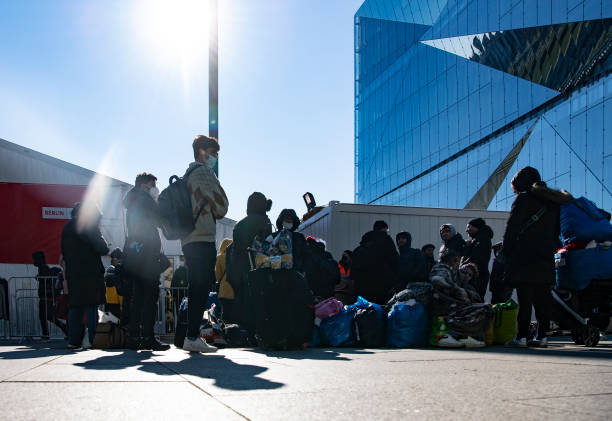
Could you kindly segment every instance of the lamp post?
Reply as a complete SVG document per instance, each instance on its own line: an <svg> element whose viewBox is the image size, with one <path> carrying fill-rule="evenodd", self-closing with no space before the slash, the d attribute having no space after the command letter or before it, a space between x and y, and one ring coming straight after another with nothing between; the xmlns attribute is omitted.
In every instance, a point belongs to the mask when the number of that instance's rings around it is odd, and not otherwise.
<svg viewBox="0 0 612 421"><path fill-rule="evenodd" d="M217 0L209 0L209 136L214 137L219 141L218 112L218 8L218 4ZM218 176L218 160L215 168L215 172Z"/></svg>

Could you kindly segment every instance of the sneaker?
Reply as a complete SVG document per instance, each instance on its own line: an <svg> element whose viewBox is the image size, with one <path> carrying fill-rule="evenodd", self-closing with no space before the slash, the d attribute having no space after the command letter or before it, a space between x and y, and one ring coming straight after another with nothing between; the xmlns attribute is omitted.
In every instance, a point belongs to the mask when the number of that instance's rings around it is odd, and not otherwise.
<svg viewBox="0 0 612 421"><path fill-rule="evenodd" d="M504 347L509 348L525 348L527 347L527 343L526 338L517 339L519 338L514 338L504 344Z"/></svg>
<svg viewBox="0 0 612 421"><path fill-rule="evenodd" d="M528 345L530 347L542 348L546 348L548 346L548 342L547 337L545 337L541 339L535 339L529 342Z"/></svg>
<svg viewBox="0 0 612 421"><path fill-rule="evenodd" d="M67 345L67 349L71 350L75 350L80 348L80 346L79 345L69 344Z"/></svg>
<svg viewBox="0 0 612 421"><path fill-rule="evenodd" d="M447 335L444 335L439 339L437 343L439 347L452 348L458 348L463 347L466 345L465 344L459 341L458 341L451 335L445 334Z"/></svg>
<svg viewBox="0 0 612 421"><path fill-rule="evenodd" d="M149 338L151 339L144 340L139 348L139 349L144 350L161 351L165 351L169 349L170 349L170 345L164 344L159 341L155 338Z"/></svg>
<svg viewBox="0 0 612 421"><path fill-rule="evenodd" d="M472 337L468 336L467 338L459 339L458 343L459 342L462 343L467 348L476 348L485 347L485 342L483 341L478 340Z"/></svg>
<svg viewBox="0 0 612 421"><path fill-rule="evenodd" d="M183 350L191 352L212 353L217 351L217 348L213 346L208 344L204 339L198 337L192 340L188 338L185 338L183 346Z"/></svg>

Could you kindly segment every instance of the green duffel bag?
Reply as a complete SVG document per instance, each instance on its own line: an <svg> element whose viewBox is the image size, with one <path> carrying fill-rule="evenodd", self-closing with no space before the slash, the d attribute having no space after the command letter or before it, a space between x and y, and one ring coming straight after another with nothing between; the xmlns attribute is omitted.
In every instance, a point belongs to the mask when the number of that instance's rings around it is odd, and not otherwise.
<svg viewBox="0 0 612 421"><path fill-rule="evenodd" d="M518 305L514 300L510 299L504 303L500 303L493 305L494 316L493 329L493 344L502 345L516 337L517 331L517 327Z"/></svg>

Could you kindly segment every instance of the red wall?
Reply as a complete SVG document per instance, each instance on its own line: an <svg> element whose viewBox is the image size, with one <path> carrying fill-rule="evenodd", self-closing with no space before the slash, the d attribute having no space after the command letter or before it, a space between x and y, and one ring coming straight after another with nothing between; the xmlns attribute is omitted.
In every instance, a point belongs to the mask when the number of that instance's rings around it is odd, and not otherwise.
<svg viewBox="0 0 612 421"><path fill-rule="evenodd" d="M40 249L45 252L47 264L58 264L60 252L61 232L68 219L44 219L42 215L42 207L71 208L75 203L81 201L88 186L76 185L30 184L11 183L0 183L0 196L2 200L0 207L0 263L28 264L32 263L31 253Z"/></svg>

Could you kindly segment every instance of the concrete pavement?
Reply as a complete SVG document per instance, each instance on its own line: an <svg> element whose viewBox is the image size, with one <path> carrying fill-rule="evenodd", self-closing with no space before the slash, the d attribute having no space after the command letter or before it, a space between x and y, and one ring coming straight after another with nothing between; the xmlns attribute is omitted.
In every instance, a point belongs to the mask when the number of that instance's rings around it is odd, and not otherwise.
<svg viewBox="0 0 612 421"><path fill-rule="evenodd" d="M256 420L293 419L475 419L532 420L553 417L557 419L606 420L612 418L612 342L606 341L596 348L587 349L562 339L554 341L548 349L515 350L493 347L475 350L413 349L315 349L287 352L264 352L241 349L228 349L207 355L190 354L174 348L166 352L88 350L75 352L66 350L62 341L28 344L0 342L0 419L80 419L111 420L148 419L152 420L187 419L252 419Z"/></svg>

